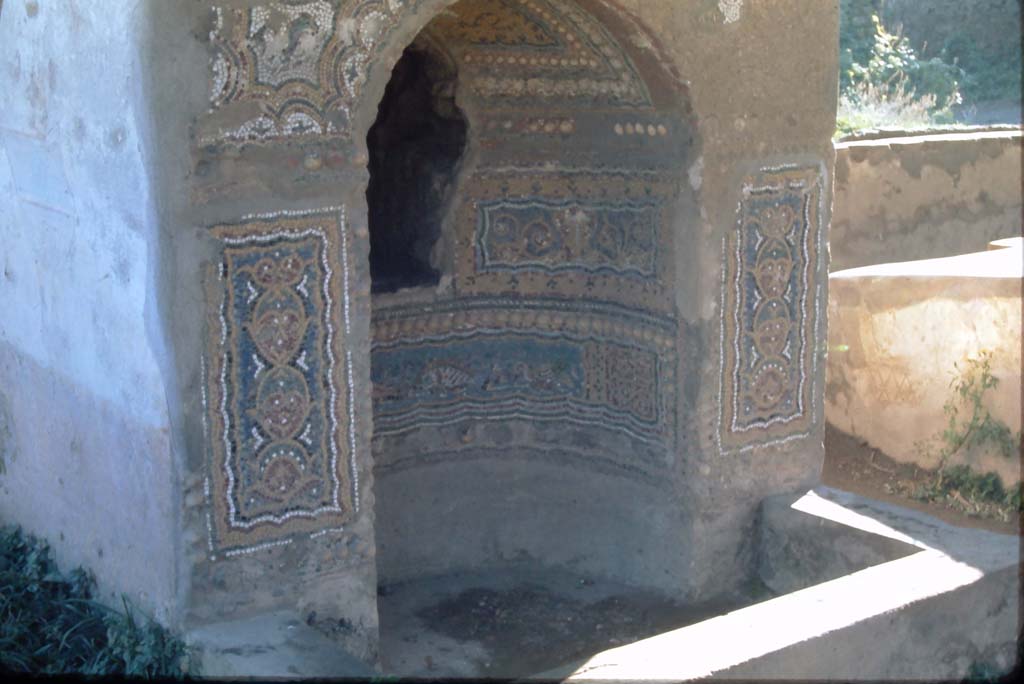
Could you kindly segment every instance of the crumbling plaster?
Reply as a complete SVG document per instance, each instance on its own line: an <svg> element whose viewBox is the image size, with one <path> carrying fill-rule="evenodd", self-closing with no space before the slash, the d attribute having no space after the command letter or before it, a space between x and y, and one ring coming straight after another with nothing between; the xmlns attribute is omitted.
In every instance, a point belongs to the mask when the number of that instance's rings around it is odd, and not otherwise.
<svg viewBox="0 0 1024 684"><path fill-rule="evenodd" d="M837 144L835 206L831 235L833 271L875 264L944 257L985 250L989 241L1021 235L1021 135L1018 129L964 133L937 133L868 140L853 140Z"/></svg>

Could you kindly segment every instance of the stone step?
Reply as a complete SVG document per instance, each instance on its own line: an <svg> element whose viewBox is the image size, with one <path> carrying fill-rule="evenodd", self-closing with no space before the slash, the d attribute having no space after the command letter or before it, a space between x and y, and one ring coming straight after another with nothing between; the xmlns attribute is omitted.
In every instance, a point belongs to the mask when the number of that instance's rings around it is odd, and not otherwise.
<svg viewBox="0 0 1024 684"><path fill-rule="evenodd" d="M185 641L195 648L201 677L216 679L262 679L351 678L365 680L379 675L373 669L342 650L339 645L305 623L293 612L275 612L247 619L212 624L194 629L186 634Z"/></svg>

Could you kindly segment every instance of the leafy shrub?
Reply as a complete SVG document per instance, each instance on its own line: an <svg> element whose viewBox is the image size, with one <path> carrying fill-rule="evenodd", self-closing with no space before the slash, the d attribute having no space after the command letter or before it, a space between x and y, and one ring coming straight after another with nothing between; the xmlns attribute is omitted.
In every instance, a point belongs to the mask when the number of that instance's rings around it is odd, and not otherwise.
<svg viewBox="0 0 1024 684"><path fill-rule="evenodd" d="M992 472L981 474L974 472L969 466L961 464L946 469L942 483L942 489L944 493L950 493L956 491L969 500L996 502L1001 503L1005 501L1006 493L998 474Z"/></svg>
<svg viewBox="0 0 1024 684"><path fill-rule="evenodd" d="M853 63L850 68L850 85L866 82L891 91L898 87L918 96L934 96L934 111L939 112L948 110L950 106L960 103L959 81L963 78L963 71L958 66L945 63L939 58L924 60L919 59L907 38L898 33L889 33L876 14L871 17L874 31L872 49L866 63Z"/></svg>
<svg viewBox="0 0 1024 684"><path fill-rule="evenodd" d="M874 47L876 27L874 18L880 14L880 0L842 0L840 7L840 91L845 92L853 85L855 76L854 65L866 65L870 60Z"/></svg>
<svg viewBox="0 0 1024 684"><path fill-rule="evenodd" d="M843 0L841 8L840 55L840 108L838 126L840 134L867 128L915 128L954 122L952 108L962 102L959 83L965 78L961 67L936 57L927 60L919 58L906 36L888 31L879 18L879 0Z"/></svg>
<svg viewBox="0 0 1024 684"><path fill-rule="evenodd" d="M995 51L981 49L977 43L964 35L954 34L946 40L940 54L944 61L956 64L963 70L962 89L964 102L971 103L1008 100L1021 101L1021 71L1022 67L1021 44L1018 40L999 43Z"/></svg>
<svg viewBox="0 0 1024 684"><path fill-rule="evenodd" d="M1008 673L993 663L984 661L973 661L968 669L965 680L969 682L988 682L1009 681Z"/></svg>
<svg viewBox="0 0 1024 684"><path fill-rule="evenodd" d="M75 569L66 577L59 572L48 545L35 537L23 535L20 528L0 527L0 671L45 674L121 675L151 678L182 678L187 655L186 646L155 623L137 620L123 597L124 613L112 610L92 600L94 578L81 568Z"/></svg>
<svg viewBox="0 0 1024 684"><path fill-rule="evenodd" d="M1021 436L1013 434L1007 425L993 416L984 405L983 397L988 390L996 387L999 381L991 372L991 351L982 351L978 357L967 360L965 369L955 366L958 372L951 382L955 397L944 404L944 410L948 423L942 435L943 448L940 452L941 463L945 464L954 455L964 450L989 446L996 449L1002 456L1008 459L1019 453Z"/></svg>

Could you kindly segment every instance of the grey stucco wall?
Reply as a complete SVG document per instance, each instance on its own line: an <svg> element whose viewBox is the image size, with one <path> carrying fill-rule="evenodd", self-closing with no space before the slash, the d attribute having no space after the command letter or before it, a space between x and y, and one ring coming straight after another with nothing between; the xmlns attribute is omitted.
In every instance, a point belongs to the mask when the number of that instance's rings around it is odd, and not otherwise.
<svg viewBox="0 0 1024 684"><path fill-rule="evenodd" d="M214 3L150 2L145 43L147 115L153 132L155 182L160 188L159 213L161 262L153 290L164 311L174 344L167 357L182 391L171 421L184 444L181 513L183 530L179 561L185 624L189 626L221 622L277 610L288 610L335 638L346 651L372 664L377 658L376 568L373 529L373 483L368 444L372 415L369 405L369 306L368 245L350 237L361 225L350 221L343 228L334 211L316 218L332 236L349 233L352 331L338 347L353 354L352 386L354 461L360 507L343 525L323 523L318 532L278 536L266 545L255 541L240 549L213 537L218 492L211 480L224 463L211 463L212 427L208 422L206 394L209 390L203 362L213 360L208 343L218 321L208 311L209 270L222 263L224 244L214 236L213 226L244 223L248 214L317 210L326 207L356 207L364 202L346 151L342 168L325 162L320 173L309 173L302 165L308 152L334 158L340 152L317 145L239 146L222 155L197 139L211 109L210 88ZM234 0L217 4L225 14L263 4L252 0ZM331 264L341 279L340 253Z"/></svg>
<svg viewBox="0 0 1024 684"><path fill-rule="evenodd" d="M836 147L835 191L830 243L832 271L881 263L933 258L985 250L989 241L1020 235L1022 214L1021 137L1019 130L975 133L936 134L838 143Z"/></svg>
<svg viewBox="0 0 1024 684"><path fill-rule="evenodd" d="M50 539L63 566L84 565L97 573L101 598L112 602L123 591L141 608L168 622L179 614L176 574L178 536L174 453L161 360L165 355L160 320L154 304L155 230L146 145L145 105L139 85L144 2L29 2L5 3L0 20L0 221L0 299L5 313L0 318L0 391L6 411L2 436L5 471L0 477L0 519Z"/></svg>

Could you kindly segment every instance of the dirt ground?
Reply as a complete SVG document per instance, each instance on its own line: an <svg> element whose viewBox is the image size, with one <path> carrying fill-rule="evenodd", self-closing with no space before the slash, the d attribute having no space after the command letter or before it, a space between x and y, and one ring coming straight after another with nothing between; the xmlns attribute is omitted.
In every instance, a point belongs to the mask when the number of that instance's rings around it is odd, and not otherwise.
<svg viewBox="0 0 1024 684"><path fill-rule="evenodd" d="M437 679L456 678L510 678L527 676L583 660L598 652L708 619L771 597L771 591L756 582L701 604L681 604L651 592L606 581L595 581L555 569L526 567L515 570L449 575L380 588L379 603L381 626L381 653L385 672L393 676Z"/></svg>
<svg viewBox="0 0 1024 684"><path fill-rule="evenodd" d="M934 480L935 473L912 464L899 463L854 437L827 425L825 440L825 459L822 478L826 485L878 500L922 511L956 526L985 529L1006 534L1021 534L1020 512L1015 516L990 508L980 507L966 500L926 501L912 497L914 491ZM1005 514L1008 520L1000 519Z"/></svg>
<svg viewBox="0 0 1024 684"><path fill-rule="evenodd" d="M736 607L717 603L695 607L674 604L657 595L640 591L606 598L595 603L587 603L537 585L525 584L503 591L474 588L420 612L420 617L437 630L459 640L480 641L493 656L488 669L495 676L502 677L542 671L625 643L629 643L706 619Z"/></svg>

